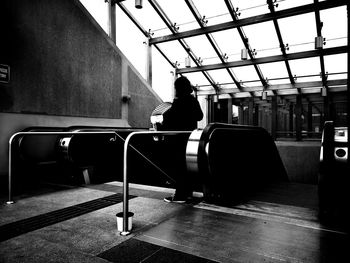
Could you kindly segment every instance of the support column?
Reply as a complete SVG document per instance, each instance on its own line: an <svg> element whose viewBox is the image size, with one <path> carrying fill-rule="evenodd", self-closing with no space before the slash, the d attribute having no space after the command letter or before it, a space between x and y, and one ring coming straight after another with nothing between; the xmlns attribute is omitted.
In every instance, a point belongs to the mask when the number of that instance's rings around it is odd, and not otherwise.
<svg viewBox="0 0 350 263"><path fill-rule="evenodd" d="M228 122L226 123L231 124L232 124L233 115L232 106L232 99L233 98L227 100L227 118Z"/></svg>
<svg viewBox="0 0 350 263"><path fill-rule="evenodd" d="M121 115L122 119L128 121L128 112L129 102L130 96L128 92L128 65L124 59L122 61L122 67L121 71L122 71L121 77L122 87L121 86L122 94Z"/></svg>
<svg viewBox="0 0 350 263"><path fill-rule="evenodd" d="M109 36L112 40L115 44L116 42L116 8L114 3L112 3L112 0L108 0L108 22L109 32Z"/></svg>
<svg viewBox="0 0 350 263"><path fill-rule="evenodd" d="M290 103L289 106L289 128L290 136L293 137L294 125L294 107L293 103Z"/></svg>
<svg viewBox="0 0 350 263"><path fill-rule="evenodd" d="M207 106L208 112L207 110L208 118L208 123L214 122L213 121L213 115L214 111L213 104L214 104L212 98L211 94L210 96L209 94L207 97Z"/></svg>
<svg viewBox="0 0 350 263"><path fill-rule="evenodd" d="M248 125L254 125L254 120L253 122L254 115L253 117L254 113L254 103L253 98L250 98L248 104Z"/></svg>
<svg viewBox="0 0 350 263"><path fill-rule="evenodd" d="M238 124L243 125L244 123L244 114L243 107L245 106L241 105L239 106L238 107Z"/></svg>
<svg viewBox="0 0 350 263"><path fill-rule="evenodd" d="M259 105L255 105L254 109L254 113L253 118L254 116L253 121L253 125L255 126L259 126Z"/></svg>
<svg viewBox="0 0 350 263"><path fill-rule="evenodd" d="M350 100L350 77L349 73L350 65L350 56L348 51L347 54L347 121L348 133L349 135L350 127L350 104L349 106ZM348 44L347 42L348 47L350 46L349 31L350 23L349 16L349 12L350 4L347 4L347 26ZM348 134L348 142L347 144L349 150L350 148L350 139ZM350 168L350 158L347 158L348 162L348 171Z"/></svg>
<svg viewBox="0 0 350 263"><path fill-rule="evenodd" d="M311 137L312 135L311 133L313 132L313 128L312 126L313 122L312 111L312 104L310 101L308 104L307 120L308 128L308 133L309 131L308 137Z"/></svg>
<svg viewBox="0 0 350 263"><path fill-rule="evenodd" d="M295 106L296 122L295 124L296 128L296 139L297 141L301 141L302 139L302 117L301 119L302 111L302 98L301 94L297 94L299 95L296 95L296 108Z"/></svg>
<svg viewBox="0 0 350 263"><path fill-rule="evenodd" d="M173 75L171 86L171 92L170 90L171 98L174 99L175 97L175 91L174 84L178 76L177 72L177 68L176 69L175 66L171 72ZM207 97L208 99L208 103L209 101L209 96ZM208 104L208 108L209 110L209 106Z"/></svg>
<svg viewBox="0 0 350 263"><path fill-rule="evenodd" d="M329 97L329 92L323 99L323 106L324 110L323 121L322 130L324 126L324 122L329 121L330 119L331 114L330 113L330 104L329 106L330 102Z"/></svg>
<svg viewBox="0 0 350 263"><path fill-rule="evenodd" d="M146 50L146 80L149 85L152 86L152 47L149 43L149 38L147 38L146 42L145 40Z"/></svg>
<svg viewBox="0 0 350 263"><path fill-rule="evenodd" d="M278 109L277 104L277 95L270 97L272 98L271 103L271 135L274 140L277 138L277 119L278 115L277 113Z"/></svg>

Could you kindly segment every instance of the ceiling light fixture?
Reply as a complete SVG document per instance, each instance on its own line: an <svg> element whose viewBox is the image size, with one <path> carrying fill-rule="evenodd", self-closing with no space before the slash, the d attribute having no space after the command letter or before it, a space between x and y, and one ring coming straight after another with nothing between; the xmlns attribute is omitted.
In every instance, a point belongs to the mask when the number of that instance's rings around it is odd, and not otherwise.
<svg viewBox="0 0 350 263"><path fill-rule="evenodd" d="M143 3L142 2L144 1L140 0L135 0L135 8L140 9L143 7Z"/></svg>

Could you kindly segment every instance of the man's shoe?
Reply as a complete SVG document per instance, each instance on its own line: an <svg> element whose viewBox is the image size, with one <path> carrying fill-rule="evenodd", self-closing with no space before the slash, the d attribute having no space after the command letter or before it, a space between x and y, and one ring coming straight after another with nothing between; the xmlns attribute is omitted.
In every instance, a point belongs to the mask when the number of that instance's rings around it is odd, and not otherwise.
<svg viewBox="0 0 350 263"><path fill-rule="evenodd" d="M170 203L185 203L187 198L180 198L174 195L169 197L164 198L164 201Z"/></svg>

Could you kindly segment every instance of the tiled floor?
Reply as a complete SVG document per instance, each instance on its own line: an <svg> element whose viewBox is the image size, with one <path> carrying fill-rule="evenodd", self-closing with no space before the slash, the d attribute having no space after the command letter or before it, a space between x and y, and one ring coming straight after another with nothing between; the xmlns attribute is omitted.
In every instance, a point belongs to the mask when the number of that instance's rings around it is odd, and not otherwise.
<svg viewBox="0 0 350 263"><path fill-rule="evenodd" d="M132 185L129 194L136 197L129 201L129 210L134 212L133 228L129 236L121 236L117 230L115 213L122 211L122 203L112 203L100 209L93 209L75 217L55 223L50 223L10 238L4 238L0 245L0 262L337 262L341 256L345 255L349 244L348 234L323 227L317 220L314 203L297 196L296 191L305 192L304 197L315 198L314 187L299 185L290 185L281 187L284 197L275 198L282 193L272 189L267 193L256 195L255 200L233 207L225 207L203 203L195 204L167 204L161 200L174 190L161 188L154 188ZM33 196L25 196L12 205L2 205L0 209L0 229L20 220L28 220L35 225L35 219L69 210L69 207L81 207L81 203L100 199L104 200L114 194L123 192L118 182L84 187L71 188ZM273 199L281 201L273 204ZM286 201L295 195L294 200Z"/></svg>

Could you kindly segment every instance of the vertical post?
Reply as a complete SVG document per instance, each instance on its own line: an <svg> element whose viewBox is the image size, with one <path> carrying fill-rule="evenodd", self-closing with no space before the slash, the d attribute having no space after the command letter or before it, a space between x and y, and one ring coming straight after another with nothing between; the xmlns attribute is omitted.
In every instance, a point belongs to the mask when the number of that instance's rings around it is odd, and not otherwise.
<svg viewBox="0 0 350 263"><path fill-rule="evenodd" d="M273 96L272 95L271 106L271 135L274 140L277 138L277 119L278 115L277 102L277 95Z"/></svg>
<svg viewBox="0 0 350 263"><path fill-rule="evenodd" d="M292 138L293 135L294 125L294 107L293 103L290 103L289 106L289 130Z"/></svg>
<svg viewBox="0 0 350 263"><path fill-rule="evenodd" d="M12 204L15 202L12 199L12 172L13 174L12 165L12 141L10 138L9 143L9 154L8 159L9 157L8 170L8 202L7 200L6 204Z"/></svg>
<svg viewBox="0 0 350 263"><path fill-rule="evenodd" d="M259 105L255 105L254 109L254 113L253 124L254 126L258 126L259 124Z"/></svg>
<svg viewBox="0 0 350 263"><path fill-rule="evenodd" d="M253 98L250 98L248 102L248 123L249 125L253 125L254 123L254 102Z"/></svg>
<svg viewBox="0 0 350 263"><path fill-rule="evenodd" d="M296 122L295 124L296 128L296 139L297 141L301 141L302 139L302 120L301 116L302 112L302 99L301 94L297 94L299 95L296 95L296 108L295 106Z"/></svg>
<svg viewBox="0 0 350 263"><path fill-rule="evenodd" d="M324 122L329 121L330 119L330 105L329 105L330 103L328 93L327 96L324 97L323 102L324 114L323 119L324 121L322 126L324 127Z"/></svg>
<svg viewBox="0 0 350 263"><path fill-rule="evenodd" d="M149 85L152 86L152 47L149 43L149 38L147 38L145 42L146 48L146 80Z"/></svg>
<svg viewBox="0 0 350 263"><path fill-rule="evenodd" d="M128 85L128 65L124 59L122 59L121 66L122 66L121 71L121 83L122 97L127 96L125 97L129 96ZM129 109L129 105L128 101L123 101L125 100L121 99L121 118L127 121L129 120L128 109Z"/></svg>
<svg viewBox="0 0 350 263"><path fill-rule="evenodd" d="M227 100L227 116L228 124L232 124L233 115L232 106L232 98L231 98Z"/></svg>
<svg viewBox="0 0 350 263"><path fill-rule="evenodd" d="M312 103L310 102L309 101L308 106L307 118L308 130L308 137L311 137L312 136L311 132L313 131L312 123L313 125L312 109Z"/></svg>
<svg viewBox="0 0 350 263"><path fill-rule="evenodd" d="M238 108L238 124L243 125L244 123L244 107L243 105L239 105Z"/></svg>
<svg viewBox="0 0 350 263"><path fill-rule="evenodd" d="M173 71L170 72L173 74L172 78L172 82L170 86L171 88L170 95L171 93L171 99L174 99L175 97L175 89L174 84L178 76L177 72L177 68L175 67L174 66ZM209 99L209 96L208 97Z"/></svg>
<svg viewBox="0 0 350 263"><path fill-rule="evenodd" d="M266 111L265 107L263 104L261 111L261 126L267 130Z"/></svg>
<svg viewBox="0 0 350 263"><path fill-rule="evenodd" d="M350 56L348 51L347 53L347 118L348 136L348 149L350 149L350 140L349 136L350 128L350 105L349 107L350 99L350 77L349 72L350 66L349 68L350 62ZM350 44L349 35L349 26L350 28L349 12L350 4L347 4L347 24L348 48ZM350 158L347 158L348 162L348 170L350 170Z"/></svg>
<svg viewBox="0 0 350 263"><path fill-rule="evenodd" d="M129 189L128 185L127 168L127 161L128 163L127 156L129 143L130 139L133 134L132 132L131 134L129 134L124 143L124 147L123 164L123 226L122 230L121 235L127 235L129 234L128 227L128 208L129 210L128 203Z"/></svg>
<svg viewBox="0 0 350 263"><path fill-rule="evenodd" d="M114 3L112 3L112 0L108 0L108 22L109 32L109 36L112 40L115 44L116 42L116 8Z"/></svg>

